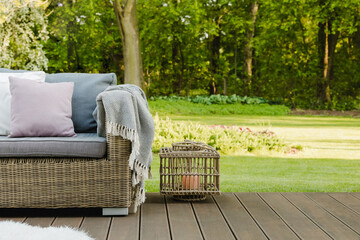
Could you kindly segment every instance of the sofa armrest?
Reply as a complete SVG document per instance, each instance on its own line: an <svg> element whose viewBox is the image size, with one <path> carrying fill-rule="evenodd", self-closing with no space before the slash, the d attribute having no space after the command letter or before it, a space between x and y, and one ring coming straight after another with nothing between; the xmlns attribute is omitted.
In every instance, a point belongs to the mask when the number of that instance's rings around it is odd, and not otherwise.
<svg viewBox="0 0 360 240"><path fill-rule="evenodd" d="M132 203L133 195L132 184L131 180L132 172L129 166L129 158L131 151L131 142L128 140L126 140L120 136L116 136L106 133L107 145L107 160L115 163L116 169L114 169L116 175L117 175L121 178L117 181L120 181L120 186L119 193L121 197L121 206L129 207Z"/></svg>
<svg viewBox="0 0 360 240"><path fill-rule="evenodd" d="M132 203L133 196L132 185L132 172L129 166L129 158L131 151L131 141L127 140L120 136L115 136L111 134L106 131L107 153L107 160L112 162L116 162L116 173L120 178L121 183L120 184L119 194L121 194L121 206L125 206L129 207Z"/></svg>
<svg viewBox="0 0 360 240"><path fill-rule="evenodd" d="M129 157L131 152L131 143L130 141L125 139L120 136L115 136L109 133L108 132L106 128L107 127L106 122L107 124L107 118L105 115L105 130L106 134L107 150L107 159L110 160L125 160L128 162Z"/></svg>
<svg viewBox="0 0 360 240"><path fill-rule="evenodd" d="M127 162L127 166L129 166L128 161L131 151L131 143L130 141L125 139L120 136L115 136L109 133L106 134L107 150L107 159L112 161L113 160L117 161L118 160L124 161Z"/></svg>

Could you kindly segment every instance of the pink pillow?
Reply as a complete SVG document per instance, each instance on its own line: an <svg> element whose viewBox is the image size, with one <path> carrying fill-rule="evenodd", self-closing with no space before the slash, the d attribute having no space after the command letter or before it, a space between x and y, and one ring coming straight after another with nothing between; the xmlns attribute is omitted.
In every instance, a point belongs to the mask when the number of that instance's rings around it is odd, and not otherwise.
<svg viewBox="0 0 360 240"><path fill-rule="evenodd" d="M74 82L52 83L38 82L31 80L18 78L9 76L10 90L12 96L11 103L11 116L10 133L9 137L52 137L56 136L61 137L66 137L75 136L74 128L72 120L72 110L71 103L74 86Z"/></svg>

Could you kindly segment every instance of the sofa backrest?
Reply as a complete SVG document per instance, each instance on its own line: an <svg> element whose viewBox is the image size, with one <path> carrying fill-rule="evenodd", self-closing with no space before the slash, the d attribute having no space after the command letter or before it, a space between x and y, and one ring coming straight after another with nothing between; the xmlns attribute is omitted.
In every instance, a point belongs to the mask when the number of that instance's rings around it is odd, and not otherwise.
<svg viewBox="0 0 360 240"><path fill-rule="evenodd" d="M45 81L50 83L67 82L74 82L74 91L72 99L72 119L74 124L75 132L81 133L84 132L96 132L97 125L95 120L92 114L95 109L96 105L96 98L98 94L105 90L108 86L112 85L116 85L117 81L115 73L101 74L75 73L56 73L54 74L46 74L46 78ZM15 71L19 72L23 70L12 70L8 69L0 68L0 72L11 72Z"/></svg>
<svg viewBox="0 0 360 240"><path fill-rule="evenodd" d="M25 70L15 70L4 68L0 68L0 72L3 73L7 73L18 72L16 73L28 72Z"/></svg>
<svg viewBox="0 0 360 240"><path fill-rule="evenodd" d="M108 86L116 84L116 76L114 73L104 74L97 74L75 73L57 73L55 74L46 74L45 81L50 83L67 82L74 82L74 91L72 99L72 119L74 124L75 132L96 132L97 125L95 120L92 114L95 109L96 105L96 98L98 94L105 90Z"/></svg>

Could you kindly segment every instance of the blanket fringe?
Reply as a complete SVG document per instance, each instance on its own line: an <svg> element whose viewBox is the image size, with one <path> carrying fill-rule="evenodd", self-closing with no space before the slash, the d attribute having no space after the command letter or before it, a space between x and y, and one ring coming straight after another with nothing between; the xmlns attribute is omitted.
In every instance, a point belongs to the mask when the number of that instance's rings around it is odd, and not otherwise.
<svg viewBox="0 0 360 240"><path fill-rule="evenodd" d="M129 165L131 169L132 170L133 170L133 166L136 158L139 154L139 148L140 148L138 135L134 129L130 129L125 126L123 126L113 122L107 122L107 133L108 133L115 136L120 136L132 142L132 150L129 159Z"/></svg>
<svg viewBox="0 0 360 240"><path fill-rule="evenodd" d="M133 186L148 179L148 167L145 166L141 163L135 160L134 164L133 165L133 169L135 174L133 174Z"/></svg>
<svg viewBox="0 0 360 240"><path fill-rule="evenodd" d="M145 189L141 188L139 188L136 194L135 199L135 204L136 208L141 205L141 204L145 202Z"/></svg>
<svg viewBox="0 0 360 240"><path fill-rule="evenodd" d="M107 128L106 126L107 132L107 133L111 134L115 136L121 136L125 139L129 140L133 142L133 141L137 140L136 137L137 135L135 130L134 129L130 129L125 126L123 126L113 122L107 122Z"/></svg>

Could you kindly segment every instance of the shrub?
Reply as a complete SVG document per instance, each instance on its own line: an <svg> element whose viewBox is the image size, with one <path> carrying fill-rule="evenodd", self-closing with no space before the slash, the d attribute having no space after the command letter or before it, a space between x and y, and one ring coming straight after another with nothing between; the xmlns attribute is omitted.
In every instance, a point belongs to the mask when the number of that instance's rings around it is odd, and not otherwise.
<svg viewBox="0 0 360 240"><path fill-rule="evenodd" d="M258 105L237 103L224 105L212 104L213 105L200 104L191 102L184 100L175 100L172 98L166 100L162 99L159 99L155 101L149 101L149 105L150 109L153 114L158 113L161 115L173 114L194 115L251 115L274 116L280 116L287 115L291 110L287 107L282 105L278 105L260 104Z"/></svg>
<svg viewBox="0 0 360 240"><path fill-rule="evenodd" d="M194 122L183 122L170 120L169 118L161 119L156 114L155 119L155 135L153 147L153 152L159 152L160 148L164 147L168 147L174 142L179 142L187 139L205 143L216 148L220 153L227 154L235 154L249 152L279 152L284 153L289 151L292 148L282 140L272 133L268 131L256 132L252 132L248 129L242 129L237 127L213 126L202 125Z"/></svg>
<svg viewBox="0 0 360 240"><path fill-rule="evenodd" d="M207 95L201 95L185 97L179 96L165 96L151 97L150 100L153 101L159 100L176 101L182 100L194 103L198 103L207 105L216 104L220 105L231 104L239 103L256 105L264 103L268 103L268 101L263 98L259 97L252 97L233 95L229 96L217 94L218 95L205 96Z"/></svg>

